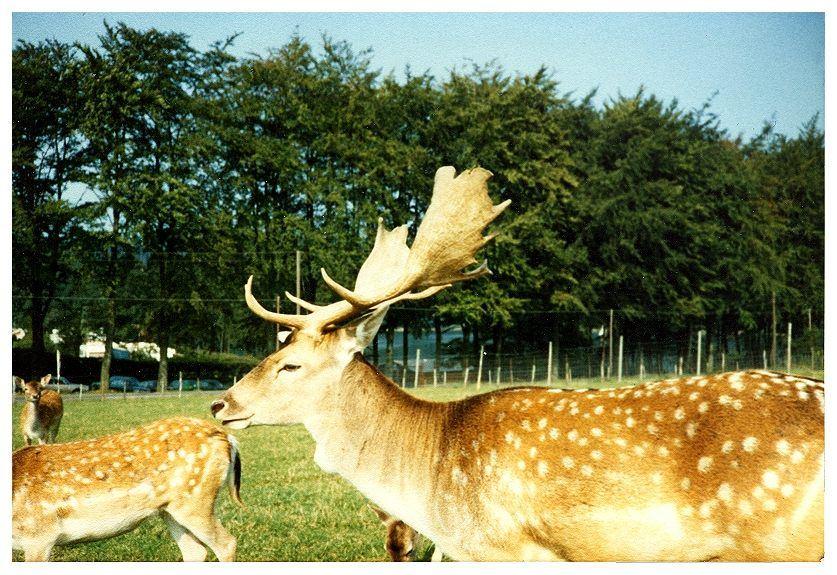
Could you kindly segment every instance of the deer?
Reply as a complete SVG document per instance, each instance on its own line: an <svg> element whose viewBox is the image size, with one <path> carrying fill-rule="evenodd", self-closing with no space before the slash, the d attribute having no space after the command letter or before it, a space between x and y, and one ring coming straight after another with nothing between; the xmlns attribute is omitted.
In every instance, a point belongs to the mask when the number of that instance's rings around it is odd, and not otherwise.
<svg viewBox="0 0 837 575"><path fill-rule="evenodd" d="M613 389L565 390L536 387L504 389L449 402L431 402L409 395L365 360L362 353L376 333L389 306L397 302L426 298L454 284L490 274L485 261L473 270L476 252L495 236L482 232L510 203L493 204L488 192L489 171L478 167L458 174L449 165L436 171L432 199L409 247L405 225L387 231L380 219L374 245L357 274L353 290L342 286L321 269L322 278L338 300L319 306L285 294L308 313L286 314L266 310L252 294L252 275L244 286L246 305L259 317L292 330L283 344L210 405L213 415L229 428L302 423L315 442L314 461L323 471L341 475L368 499L430 539L451 559L471 561L818 561L824 553L824 382L794 375L754 370L666 380Z"/></svg>
<svg viewBox="0 0 837 575"><path fill-rule="evenodd" d="M184 561L205 561L208 547L220 561L234 561L237 541L223 526L215 515L214 507L221 487L227 483L232 500L243 506L240 496L241 466L236 439L212 422L190 417L176 417L157 421L134 429L102 437L65 443L24 447L12 453L12 541L14 550L23 550L25 561L48 561L54 546L103 540L132 530L148 517L159 515L164 519Z"/></svg>
<svg viewBox="0 0 837 575"><path fill-rule="evenodd" d="M20 426L26 445L51 443L55 442L63 415L63 402L60 394L56 391L44 388L52 377L50 373L39 380L26 382L20 378L15 379L16 384L22 388L26 401L20 414Z"/></svg>
<svg viewBox="0 0 837 575"><path fill-rule="evenodd" d="M386 529L385 548L392 562L409 562L414 560L417 547L421 538L419 533L401 520L389 514L370 502L369 506L379 519ZM438 548L435 548L431 558L432 563L442 561L442 555Z"/></svg>

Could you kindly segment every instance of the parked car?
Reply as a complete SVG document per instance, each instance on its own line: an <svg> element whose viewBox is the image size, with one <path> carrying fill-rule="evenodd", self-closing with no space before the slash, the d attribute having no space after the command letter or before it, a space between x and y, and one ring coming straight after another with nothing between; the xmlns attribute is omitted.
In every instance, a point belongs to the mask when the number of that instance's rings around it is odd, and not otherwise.
<svg viewBox="0 0 837 575"><path fill-rule="evenodd" d="M87 385L91 391L99 390L100 388L100 381L96 380Z"/></svg>
<svg viewBox="0 0 837 575"><path fill-rule="evenodd" d="M188 379L182 379L182 391L191 391L197 389L197 384L196 380ZM181 389L179 380L175 379L170 382L169 387L170 390L175 391Z"/></svg>
<svg viewBox="0 0 837 575"><path fill-rule="evenodd" d="M223 384L221 381L214 379L200 379L199 382L199 390L224 390L229 388L231 386Z"/></svg>
<svg viewBox="0 0 837 575"><path fill-rule="evenodd" d="M80 387L83 393L90 390L89 385L73 383L70 380L63 376L57 379L55 375L52 375L50 381L45 386L46 388L62 392L78 392Z"/></svg>
<svg viewBox="0 0 837 575"><path fill-rule="evenodd" d="M111 376L109 382L109 390L120 392L122 391L131 392L138 391L140 382L137 378L128 376Z"/></svg>
<svg viewBox="0 0 837 575"><path fill-rule="evenodd" d="M144 380L139 382L138 389L137 391L148 392L157 392L157 380Z"/></svg>

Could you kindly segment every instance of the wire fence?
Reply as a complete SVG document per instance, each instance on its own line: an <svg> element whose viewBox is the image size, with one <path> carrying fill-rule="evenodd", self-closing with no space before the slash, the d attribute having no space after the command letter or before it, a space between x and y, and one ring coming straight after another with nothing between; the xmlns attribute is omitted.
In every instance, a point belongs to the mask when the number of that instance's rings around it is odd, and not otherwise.
<svg viewBox="0 0 837 575"><path fill-rule="evenodd" d="M409 358L405 366L403 359L382 358L377 367L386 375L403 387L448 386L495 386L548 385L571 388L592 385L596 383L660 379L673 376L710 374L748 369L760 369L815 374L824 370L824 352L822 348L791 351L780 354L773 360L769 349L755 349L682 355L674 345L625 351L623 343L621 355L617 347L610 355L607 348L578 348L530 353L495 354L486 352L473 354L444 354L439 356L423 357L421 351Z"/></svg>

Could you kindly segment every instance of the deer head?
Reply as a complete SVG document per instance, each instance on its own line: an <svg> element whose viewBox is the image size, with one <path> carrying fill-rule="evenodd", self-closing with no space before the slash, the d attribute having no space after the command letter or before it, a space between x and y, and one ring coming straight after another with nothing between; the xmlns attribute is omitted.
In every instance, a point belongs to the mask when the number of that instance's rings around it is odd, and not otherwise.
<svg viewBox="0 0 837 575"><path fill-rule="evenodd" d="M51 373L42 377L39 381L35 380L27 382L21 384L26 400L30 402L38 402L46 385L51 379Z"/></svg>
<svg viewBox="0 0 837 575"><path fill-rule="evenodd" d="M476 262L474 256L494 235L483 236L483 229L509 205L509 200L495 206L488 195L486 183L492 173L480 168L466 171L457 176L453 167L442 167L436 173L432 199L411 247L406 246L407 225L387 231L380 220L374 246L358 273L353 291L343 287L321 269L324 281L341 299L323 307L311 304L286 293L287 298L311 313L300 315L275 313L264 309L252 295L252 275L245 286L245 297L249 308L263 319L291 328L292 332L280 349L264 360L211 406L213 415L230 427L238 429L257 424L305 423L307 419L318 417L314 408L328 392L329 386L339 381L343 371L356 353L362 351L373 339L389 306L399 301L425 298L457 282L468 280L490 273L486 261L471 271L462 271Z"/></svg>

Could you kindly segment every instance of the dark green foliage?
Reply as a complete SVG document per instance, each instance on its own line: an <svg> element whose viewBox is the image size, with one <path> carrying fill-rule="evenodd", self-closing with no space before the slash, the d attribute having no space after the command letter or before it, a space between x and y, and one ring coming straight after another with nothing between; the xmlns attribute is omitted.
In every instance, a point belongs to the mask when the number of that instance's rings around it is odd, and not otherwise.
<svg viewBox="0 0 837 575"><path fill-rule="evenodd" d="M319 279L322 266L338 281L349 285L370 248L379 216L387 227L407 223L411 238L428 204L435 168L484 166L495 174L489 186L495 200L512 198L512 205L494 227L501 235L483 251L495 276L450 289L426 301L392 310L381 334L401 326L418 333L458 323L474 348L489 340L494 352L532 347L591 345L590 329L606 324L608 309L615 309L617 329L635 342L686 341L702 328L714 339L741 336L764 339L770 327L770 297L776 293L780 316L801 321L811 309L817 328L824 311L824 140L814 118L794 138L766 131L748 143L728 138L708 104L691 112L641 91L595 108L590 94L578 100L563 94L547 68L530 75L509 74L495 63L450 72L446 78L408 72L402 82L371 69L368 54L326 37L316 48L298 36L263 57L234 58L226 52L234 36L200 53L181 34L134 30L121 24L106 27L99 47L19 44L13 53L14 319L43 338L43 326L60 328L70 349L89 331L102 331L117 340L144 339L180 348L263 354L274 346L274 328L251 316L242 302L241 287L249 274L256 274L255 292L268 308L284 290L294 291L296 250L301 252L302 297L321 304L334 298ZM72 181L88 185L96 202L69 205L61 194ZM806 322L793 331L810 346L820 337Z"/></svg>

